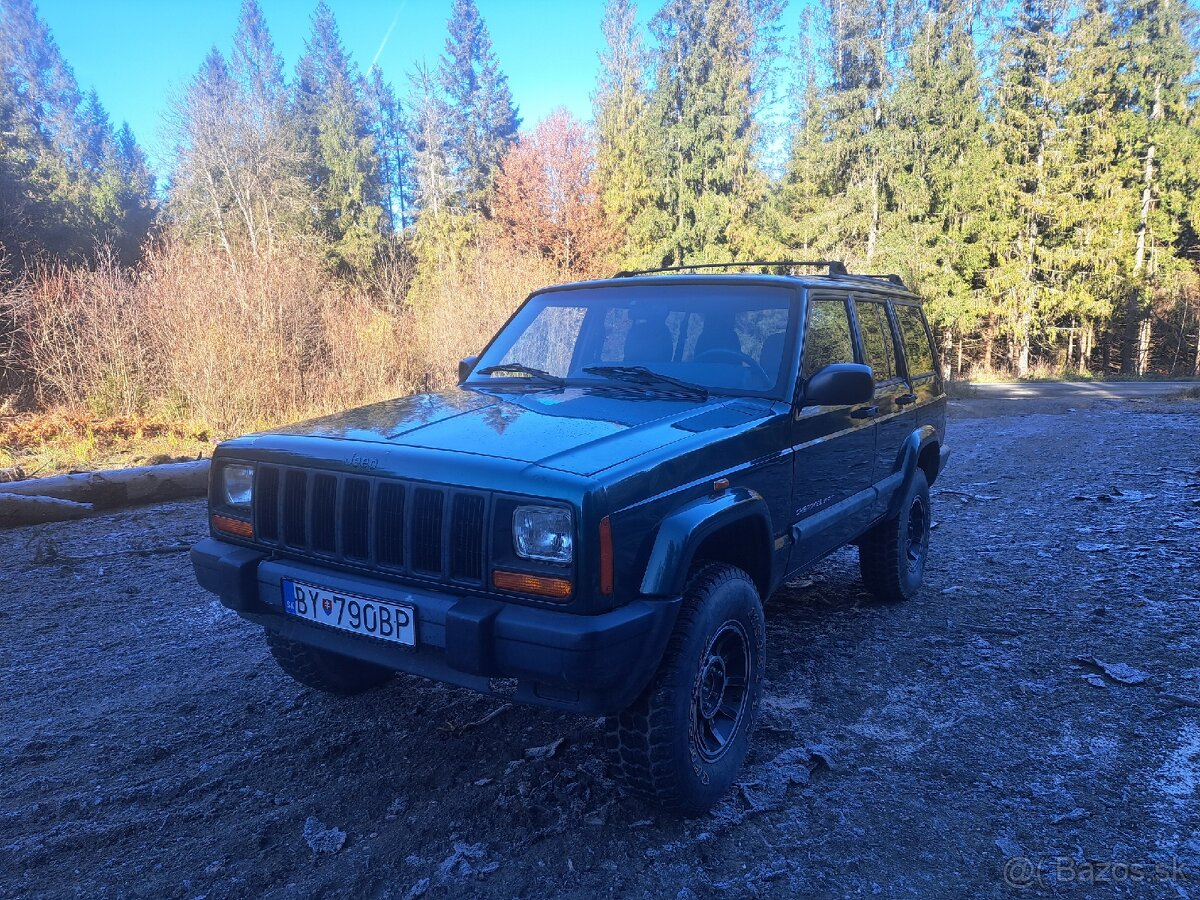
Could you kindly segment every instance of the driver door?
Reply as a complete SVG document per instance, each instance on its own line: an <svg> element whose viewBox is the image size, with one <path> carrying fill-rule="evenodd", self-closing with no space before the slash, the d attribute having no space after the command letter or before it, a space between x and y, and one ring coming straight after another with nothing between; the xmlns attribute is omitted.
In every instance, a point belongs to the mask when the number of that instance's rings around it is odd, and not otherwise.
<svg viewBox="0 0 1200 900"><path fill-rule="evenodd" d="M827 364L858 362L848 294L826 292L808 296L799 384L791 421L793 454L792 527L793 549L790 568L799 568L818 559L857 536L870 520L875 446L875 430L869 403L861 407L841 406L813 406L802 404L803 390L808 379Z"/></svg>

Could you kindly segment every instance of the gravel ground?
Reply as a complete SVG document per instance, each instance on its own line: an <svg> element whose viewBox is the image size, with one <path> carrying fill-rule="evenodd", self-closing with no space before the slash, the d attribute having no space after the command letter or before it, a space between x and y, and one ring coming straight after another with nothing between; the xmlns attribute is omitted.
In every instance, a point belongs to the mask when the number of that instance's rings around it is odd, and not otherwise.
<svg viewBox="0 0 1200 900"><path fill-rule="evenodd" d="M523 708L403 676L371 695L345 700L300 688L275 668L258 633L197 587L183 550L204 533L203 508L192 501L132 510L100 518L0 533L4 601L0 606L0 896L176 897L311 896L663 897L776 896L990 897L1024 895L1200 897L1200 553L1200 404L1117 401L1076 408L955 401L952 406L950 469L934 488L936 528L926 590L913 602L893 607L871 604L859 585L854 550L840 552L772 598L767 608L769 669L765 711L743 782L710 815L681 822L622 796L602 772L599 721Z"/></svg>

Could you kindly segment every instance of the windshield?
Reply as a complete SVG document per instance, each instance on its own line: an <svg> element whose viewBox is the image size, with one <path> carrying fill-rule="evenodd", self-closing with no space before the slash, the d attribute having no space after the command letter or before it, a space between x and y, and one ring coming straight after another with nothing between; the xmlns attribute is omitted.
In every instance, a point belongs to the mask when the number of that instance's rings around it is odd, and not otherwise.
<svg viewBox="0 0 1200 900"><path fill-rule="evenodd" d="M710 393L781 397L795 295L791 288L766 285L684 284L603 287L550 291L533 297L497 336L478 361L469 384L496 384L502 379L520 379L543 387L549 384L594 384L613 381L652 388L657 374L665 387L682 382Z"/></svg>

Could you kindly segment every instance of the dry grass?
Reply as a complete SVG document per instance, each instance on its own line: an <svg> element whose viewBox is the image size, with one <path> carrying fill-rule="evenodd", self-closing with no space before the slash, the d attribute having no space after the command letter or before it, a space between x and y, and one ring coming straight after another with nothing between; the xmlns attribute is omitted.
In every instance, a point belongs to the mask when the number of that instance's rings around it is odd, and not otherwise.
<svg viewBox="0 0 1200 900"><path fill-rule="evenodd" d="M0 421L0 469L17 465L39 472L81 469L164 455L192 457L210 447L212 440L455 382L457 359L478 351L532 289L561 279L547 263L513 254L482 233L462 249L455 260L413 283L411 263L400 258L368 286L351 287L334 277L302 247L267 258L233 258L196 247L170 243L150 251L138 271L123 270L108 260L91 269L52 265L37 270L0 296L0 334L1 371L21 387L21 403L7 402L42 414Z"/></svg>
<svg viewBox="0 0 1200 900"><path fill-rule="evenodd" d="M0 471L8 471L15 477L35 477L57 473L185 460L210 455L215 442L210 430L201 424L127 415L102 419L80 410L57 409L45 412L0 418Z"/></svg>

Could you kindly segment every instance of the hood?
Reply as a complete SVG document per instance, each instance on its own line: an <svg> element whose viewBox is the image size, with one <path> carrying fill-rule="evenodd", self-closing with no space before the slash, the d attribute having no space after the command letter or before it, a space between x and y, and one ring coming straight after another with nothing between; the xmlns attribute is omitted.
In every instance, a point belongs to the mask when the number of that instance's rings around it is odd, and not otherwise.
<svg viewBox="0 0 1200 900"><path fill-rule="evenodd" d="M747 398L712 398L705 402L662 398L648 393L578 389L491 392L461 388L387 401L275 430L271 434L313 436L457 452L517 461L586 476L700 432L740 427L770 414L770 401Z"/></svg>

